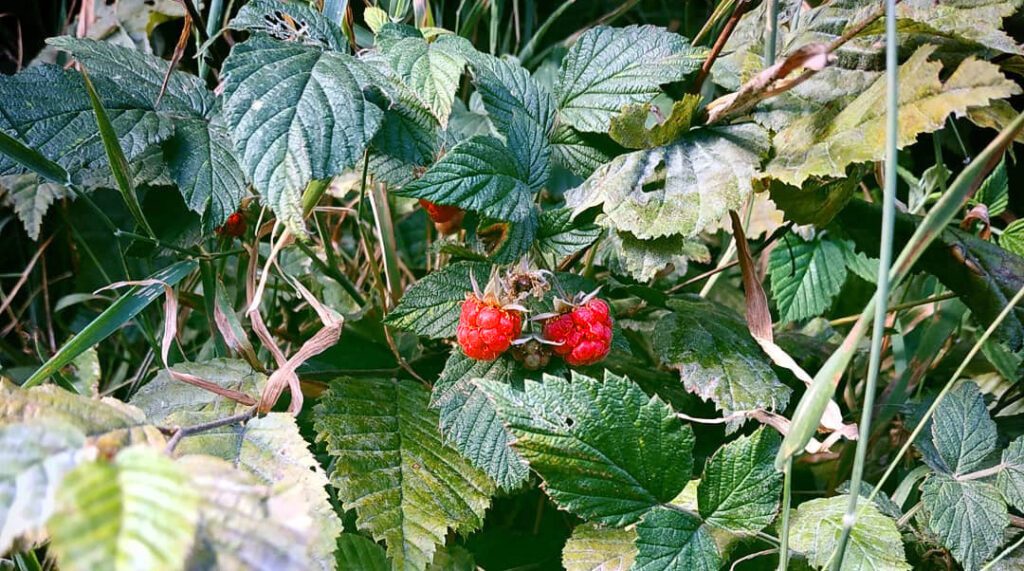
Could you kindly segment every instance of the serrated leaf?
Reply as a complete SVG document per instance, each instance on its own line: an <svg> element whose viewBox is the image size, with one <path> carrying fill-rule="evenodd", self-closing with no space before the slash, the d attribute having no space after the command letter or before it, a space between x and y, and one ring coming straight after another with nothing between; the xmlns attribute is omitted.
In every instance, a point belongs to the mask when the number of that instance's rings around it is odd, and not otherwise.
<svg viewBox="0 0 1024 571"><path fill-rule="evenodd" d="M193 540L198 518L198 496L188 483L187 474L157 450L146 447L133 447L120 452L113 462L99 461L81 465L65 476L57 495L58 509L48 522L51 539L50 548L62 569L70 571L83 570L175 569L183 567Z"/></svg>
<svg viewBox="0 0 1024 571"><path fill-rule="evenodd" d="M595 133L586 133L578 131L565 124L557 124L550 137L552 156L553 160L576 175L582 177L589 177L597 169L625 150L606 135Z"/></svg>
<svg viewBox="0 0 1024 571"><path fill-rule="evenodd" d="M647 127L651 114L652 104L631 104L623 107L619 115L612 118L608 134L618 143L628 148L635 149L652 148L669 144L689 129L697 112L701 97L697 95L688 94L681 99L674 102L669 116L662 121L656 121L653 126Z"/></svg>
<svg viewBox="0 0 1024 571"><path fill-rule="evenodd" d="M852 529L841 567L842 571L910 571L911 567L907 564L902 539L894 521L880 513L873 503L859 502L858 507L858 518ZM829 498L814 499L801 504L790 518L790 547L805 554L809 563L820 570L827 565L837 545L843 525L843 519L849 500L847 494Z"/></svg>
<svg viewBox="0 0 1024 571"><path fill-rule="evenodd" d="M693 260L703 263L710 262L710 253L706 245L697 239L675 235L651 239L639 239L628 232L616 232L609 235L601 250L604 255L604 263L614 271L626 274L641 282L648 282L672 264L676 273L685 273L689 261Z"/></svg>
<svg viewBox="0 0 1024 571"><path fill-rule="evenodd" d="M515 61L507 58L502 59L483 54L476 54L471 61L474 83L489 117L495 127L506 139L509 148L516 156L527 175L526 179L532 191L538 191L548 181L550 154L549 136L555 123L555 108L552 96L532 78L529 72Z"/></svg>
<svg viewBox="0 0 1024 571"><path fill-rule="evenodd" d="M566 571L630 571L637 556L637 548L633 545L637 535L635 530L602 527L591 523L584 523L575 527L562 552L562 564Z"/></svg>
<svg viewBox="0 0 1024 571"><path fill-rule="evenodd" d="M228 25L230 29L266 33L280 40L289 40L311 45L317 45L338 51L348 50L348 44L340 27L332 22L319 11L304 2L288 0L251 0L242 7Z"/></svg>
<svg viewBox="0 0 1024 571"><path fill-rule="evenodd" d="M341 524L330 503L326 491L327 477L309 449L309 445L301 435L294 417L287 413L270 413L264 416L252 419L241 425L235 424L212 429L183 438L174 451L178 455L202 454L218 457L255 476L262 484L273 488L280 501L289 504L311 522L311 531L304 537L304 544L314 568L328 570L333 568L333 553L337 536L341 531ZM170 425L188 426L224 418L223 406L205 406L206 410L192 410L186 401L181 403L177 411L166 418L165 422Z"/></svg>
<svg viewBox="0 0 1024 571"><path fill-rule="evenodd" d="M576 214L601 205L605 218L602 224L620 231L628 231L642 240L672 235L694 236L709 226L717 224L729 210L739 208L752 191L752 180L768 147L767 132L754 124L717 128L704 128L691 131L672 145L621 155L596 171L581 186L566 192L566 203Z"/></svg>
<svg viewBox="0 0 1024 571"><path fill-rule="evenodd" d="M777 154L765 168L767 176L798 187L811 176L842 177L849 164L882 160L885 149L885 110L877 102L884 98L885 78L879 78L854 100L837 113L835 109L825 109L794 121L774 136L773 143ZM902 148L914 142L919 134L932 132L942 128L949 114L963 115L969 107L986 105L989 101L1008 97L1021 91L1017 86L1003 77L996 65L970 58L966 60L943 82L938 78L943 64L928 59L936 47L926 45L916 50L911 58L900 66L899 114L906 119L899 122L898 147Z"/></svg>
<svg viewBox="0 0 1024 571"><path fill-rule="evenodd" d="M799 224L812 224L819 228L827 226L840 211L849 203L865 174L864 168L854 168L849 170L848 176L840 179L825 179L813 178L808 180L799 188L774 180L770 181L769 190L771 198L781 210L785 212L787 219Z"/></svg>
<svg viewBox="0 0 1024 571"><path fill-rule="evenodd" d="M958 481L946 475L937 473L928 477L922 489L922 500L928 513L928 527L951 552L967 571L979 569L995 552L1003 541L1003 531L1009 523L1006 505L997 488L991 484L977 480Z"/></svg>
<svg viewBox="0 0 1024 571"><path fill-rule="evenodd" d="M38 539L47 520L53 512L56 492L64 475L91 455L85 450L86 436L82 430L63 421L47 419L0 426L0 552L8 552L16 539L27 536L31 544Z"/></svg>
<svg viewBox="0 0 1024 571"><path fill-rule="evenodd" d="M479 222L476 229L476 239L482 243L484 251L488 253L490 260L496 264L511 264L518 261L529 252L534 243L539 228L539 216L535 207L529 216L518 222L508 222L483 218Z"/></svg>
<svg viewBox="0 0 1024 571"><path fill-rule="evenodd" d="M962 475L984 468L990 457L996 449L997 436L995 423L990 417L981 392L975 383L968 381L962 383L952 390L936 409L931 425L931 433L932 441L948 473L952 475Z"/></svg>
<svg viewBox="0 0 1024 571"><path fill-rule="evenodd" d="M673 313L658 321L654 332L653 343L663 364L679 371L686 389L706 400L711 400L726 416L738 411L761 409L783 410L789 400L792 390L779 381L767 358L751 336L744 320L732 310L695 296L686 296L669 301L668 307Z"/></svg>
<svg viewBox="0 0 1024 571"><path fill-rule="evenodd" d="M367 379L336 379L316 407L314 423L320 441L325 442L329 453L335 460L332 482L345 509L356 509L358 528L368 532L377 540L384 540L395 569L425 569L439 544L443 544L449 528L462 533L479 528L495 486L483 472L474 467L453 448L443 443L437 429L439 418L428 406L429 393L418 383Z"/></svg>
<svg viewBox="0 0 1024 571"><path fill-rule="evenodd" d="M437 204L457 206L465 210L471 210L499 220L521 221L532 213L532 194L528 185L528 174L515 157L498 139L488 136L475 136L453 147L420 178L395 192L400 195L426 199Z"/></svg>
<svg viewBox="0 0 1024 571"><path fill-rule="evenodd" d="M492 401L502 420L516 438L512 445L544 480L546 493L561 507L590 521L613 526L622 526L637 522L650 508L673 499L685 485L691 473L693 438L691 429L676 418L671 408L656 397L649 397L629 379L606 373L603 382L574 372L571 383L566 379L545 375L542 382L526 380L524 390L518 390L505 383L483 379L476 383Z"/></svg>
<svg viewBox="0 0 1024 571"><path fill-rule="evenodd" d="M205 229L210 230L224 223L231 214L237 211L247 189L244 175L234 153L229 135L225 129L208 121L198 120L187 120L176 122L173 135L161 145L168 169L189 209L204 216Z"/></svg>
<svg viewBox="0 0 1024 571"><path fill-rule="evenodd" d="M1024 437L1018 437L1003 451L1001 464L1004 466L997 476L997 486L1008 503L1019 510L1024 506Z"/></svg>
<svg viewBox="0 0 1024 571"><path fill-rule="evenodd" d="M23 225L28 236L33 240L38 240L43 219L52 203L67 196L67 192L63 186L43 179L34 173L13 175L0 177L0 192L6 191L8 197L13 204L14 211Z"/></svg>
<svg viewBox="0 0 1024 571"><path fill-rule="evenodd" d="M621 28L597 26L582 34L563 59L557 84L555 97L561 118L574 128L585 131L606 132L612 119L626 103L647 103L660 92L660 85L680 81L699 68L705 58L705 50L691 47L685 38L661 28L635 25Z"/></svg>
<svg viewBox="0 0 1024 571"><path fill-rule="evenodd" d="M698 487L698 502L700 516L709 524L738 534L759 532L775 518L779 508L779 500L782 489L782 474L774 468L774 459L782 438L774 431L762 427L749 436L742 436L719 449L709 460Z"/></svg>
<svg viewBox="0 0 1024 571"><path fill-rule="evenodd" d="M208 456L194 455L180 458L176 464L189 475L189 482L200 498L197 536L203 539L192 548L187 567L191 571L303 571L317 567L333 569L333 553L320 554L332 564L315 564L308 552L310 541L320 531L315 527L319 522L309 517L301 502L295 502L286 485L274 487L258 480L254 475L238 469L225 460Z"/></svg>
<svg viewBox="0 0 1024 571"><path fill-rule="evenodd" d="M847 275L847 268L842 250L835 242L820 238L805 240L791 233L787 239L772 250L768 262L772 296L778 308L781 322L797 321L820 315L829 308L841 289Z"/></svg>
<svg viewBox="0 0 1024 571"><path fill-rule="evenodd" d="M221 417L227 417L244 412L248 407L191 384L173 378L168 370L161 370L150 382L140 388L131 399L131 404L143 410L150 421L155 423L164 422L169 416L180 411L215 414ZM257 397L266 383L266 375L255 371L246 362L230 359L214 359L209 361L177 364L170 368L176 372L195 376L221 387Z"/></svg>
<svg viewBox="0 0 1024 571"><path fill-rule="evenodd" d="M485 472L503 489L511 490L519 486L528 477L528 466L510 446L513 437L498 416L492 404L473 382L477 379L487 379L508 384L517 388L522 386L526 371L509 356L503 356L493 361L478 361L468 358L460 350L454 350L434 386L431 401L431 407L437 409L440 417L440 429L445 439L473 464Z"/></svg>
<svg viewBox="0 0 1024 571"><path fill-rule="evenodd" d="M369 80L359 61L345 54L327 51L293 42L282 42L257 34L246 42L235 45L224 63L224 115L232 131L232 136L239 160L256 189L265 197L277 216L297 234L301 234L301 194L310 181L327 178L354 166L362 156L381 123L384 112L364 99L363 90Z"/></svg>
<svg viewBox="0 0 1024 571"><path fill-rule="evenodd" d="M476 278L478 284L484 284L490 274L490 264L477 262L456 262L440 270L427 275L407 290L396 306L388 315L385 321L388 325L415 332L420 335L436 339L445 338L454 336L458 322L460 305L465 299L466 293L472 291L471 275Z"/></svg>
<svg viewBox="0 0 1024 571"><path fill-rule="evenodd" d="M978 203L986 205L990 217L1000 216L1008 207L1009 197L1008 177L1004 158L983 182L976 192L973 200Z"/></svg>
<svg viewBox="0 0 1024 571"><path fill-rule="evenodd" d="M656 508L647 513L636 528L637 535L636 544L638 551L634 571L717 571L722 564L714 539L698 517L684 510L667 507Z"/></svg>
<svg viewBox="0 0 1024 571"><path fill-rule="evenodd" d="M876 283L878 276L878 268L879 260L876 258L871 258L862 252L858 252L855 247L854 243L848 240L840 240L836 242L842 251L845 263L848 270L862 279L870 283Z"/></svg>
<svg viewBox="0 0 1024 571"><path fill-rule="evenodd" d="M1012 16L1023 3L1019 0L987 0L983 1L957 0L949 2L937 3L927 0L908 0L897 7L897 17L906 18L921 22L942 31L1002 52L1020 54L1024 54L1024 48L1005 32L1000 29L1003 19Z"/></svg>
<svg viewBox="0 0 1024 571"><path fill-rule="evenodd" d="M339 537L336 557L339 569L350 569L364 571L390 571L391 567L387 561L385 549L370 539L355 533L344 533Z"/></svg>
<svg viewBox="0 0 1024 571"><path fill-rule="evenodd" d="M447 125L456 91L466 60L456 49L450 47L448 42L440 40L428 44L423 38L405 38L387 45L384 54L391 68L433 114L442 128Z"/></svg>
<svg viewBox="0 0 1024 571"><path fill-rule="evenodd" d="M543 211L539 218L539 227L537 232L536 241L537 248L542 254L550 256L557 260L573 254L593 244L601 234L601 228L595 224L587 223L573 223L571 210L566 208Z"/></svg>
<svg viewBox="0 0 1024 571"><path fill-rule="evenodd" d="M999 245L1004 249L1018 256L1024 257L1024 220L1016 220L1005 228L999 238Z"/></svg>

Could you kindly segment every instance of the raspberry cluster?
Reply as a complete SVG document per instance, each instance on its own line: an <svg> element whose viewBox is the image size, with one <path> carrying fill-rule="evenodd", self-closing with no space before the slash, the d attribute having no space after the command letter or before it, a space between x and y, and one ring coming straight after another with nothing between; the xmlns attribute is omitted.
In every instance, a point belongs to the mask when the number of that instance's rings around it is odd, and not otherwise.
<svg viewBox="0 0 1024 571"><path fill-rule="evenodd" d="M521 332L522 324L521 314L514 310L507 310L486 301L474 294L468 294L462 305L457 330L457 340L464 353L472 359L487 361L494 360L508 349Z"/></svg>
<svg viewBox="0 0 1024 571"><path fill-rule="evenodd" d="M554 343L551 349L571 366L580 366L594 364L604 359L610 351L612 336L612 321L608 304L599 298L593 298L567 312L558 315L547 320L543 327L543 338Z"/></svg>

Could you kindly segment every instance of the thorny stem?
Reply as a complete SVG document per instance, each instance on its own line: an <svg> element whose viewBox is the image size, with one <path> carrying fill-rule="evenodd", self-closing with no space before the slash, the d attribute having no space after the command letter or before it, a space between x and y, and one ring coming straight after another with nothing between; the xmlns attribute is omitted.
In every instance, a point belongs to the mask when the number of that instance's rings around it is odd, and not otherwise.
<svg viewBox="0 0 1024 571"><path fill-rule="evenodd" d="M256 407L252 407L241 413L228 417L185 427L175 427L160 430L173 433L171 439L169 440L165 449L165 453L169 455L173 453L176 447L183 437L226 426L242 423L243 424L255 416L256 412Z"/></svg>

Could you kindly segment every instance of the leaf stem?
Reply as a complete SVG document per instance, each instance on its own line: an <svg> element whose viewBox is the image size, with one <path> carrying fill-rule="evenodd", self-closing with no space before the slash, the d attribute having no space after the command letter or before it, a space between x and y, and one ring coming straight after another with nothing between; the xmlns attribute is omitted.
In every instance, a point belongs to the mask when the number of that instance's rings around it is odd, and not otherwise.
<svg viewBox="0 0 1024 571"><path fill-rule="evenodd" d="M888 308L888 312L892 313L924 305L941 302L947 300L957 297L955 293L951 292L937 295L927 298L893 305ZM829 321L829 325L836 326L845 325L856 321L861 315L851 315Z"/></svg>
<svg viewBox="0 0 1024 571"><path fill-rule="evenodd" d="M165 453L171 455L183 437L192 435L217 428L246 422L255 416L257 409L256 407L252 407L243 412L232 416L219 419L186 427L176 427L169 430L174 432L165 449Z"/></svg>
<svg viewBox="0 0 1024 571"><path fill-rule="evenodd" d="M790 528L789 523L792 493L792 479L793 459L790 457L784 467L783 496L781 510L779 557L778 571L786 571L788 568L789 556L789 536Z"/></svg>
<svg viewBox="0 0 1024 571"><path fill-rule="evenodd" d="M767 0L767 8L765 30L766 39L764 51L764 67L767 68L775 64L776 54L778 23L778 0Z"/></svg>
<svg viewBox="0 0 1024 571"><path fill-rule="evenodd" d="M709 75L711 68L723 49L725 44L733 32L740 19L749 5L749 0L737 0L736 4L730 17L721 31L690 90L691 93L700 93L703 83Z"/></svg>
<svg viewBox="0 0 1024 571"><path fill-rule="evenodd" d="M1020 538L997 556L986 564L985 566L981 568L981 571L988 571L993 568L993 566L1003 559L1018 548L1024 543L1024 534L1022 534Z"/></svg>
<svg viewBox="0 0 1024 571"><path fill-rule="evenodd" d="M833 571L840 571L851 532L856 522L857 508L871 431L878 380L881 364L882 343L884 339L890 284L895 216L895 197L897 181L899 120L898 75L896 16L895 10L896 0L887 0L886 23L887 124L885 174L885 185L883 191L883 209L875 311L869 358L869 365L859 429L859 436L855 451L854 465L850 483L851 492L832 566Z"/></svg>

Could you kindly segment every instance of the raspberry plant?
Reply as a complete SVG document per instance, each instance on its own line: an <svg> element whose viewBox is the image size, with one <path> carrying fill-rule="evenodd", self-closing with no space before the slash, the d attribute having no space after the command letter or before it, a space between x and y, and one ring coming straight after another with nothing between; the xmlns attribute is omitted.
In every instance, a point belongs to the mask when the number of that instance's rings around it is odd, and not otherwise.
<svg viewBox="0 0 1024 571"><path fill-rule="evenodd" d="M502 570L1013 569L1024 567L1024 442L1020 425L1024 347L1024 202L1013 144L1021 139L1021 0L746 0L686 3L618 2L253 0L65 2L53 23L46 1L16 6L1 23L0 152L0 236L5 246L0 301L0 569Z"/></svg>

